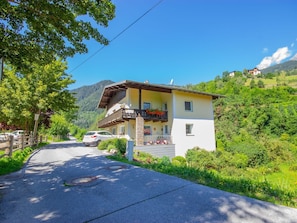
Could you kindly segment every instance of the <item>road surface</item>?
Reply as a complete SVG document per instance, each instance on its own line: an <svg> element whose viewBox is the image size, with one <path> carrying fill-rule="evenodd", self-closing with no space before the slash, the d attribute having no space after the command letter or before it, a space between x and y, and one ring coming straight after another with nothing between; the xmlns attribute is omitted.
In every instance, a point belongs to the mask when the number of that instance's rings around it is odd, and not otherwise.
<svg viewBox="0 0 297 223"><path fill-rule="evenodd" d="M152 171L106 159L103 152L91 147L85 147L80 143L70 141L61 143L54 143L46 146L33 154L24 168L19 172L4 176L0 176L0 222L4 223L25 222L52 222L56 223L63 222L90 222L94 223L109 222L135 222L148 223L152 222L173 223L177 222L242 223L248 222L257 223L297 223L297 209L279 206L200 185L184 180Z"/></svg>

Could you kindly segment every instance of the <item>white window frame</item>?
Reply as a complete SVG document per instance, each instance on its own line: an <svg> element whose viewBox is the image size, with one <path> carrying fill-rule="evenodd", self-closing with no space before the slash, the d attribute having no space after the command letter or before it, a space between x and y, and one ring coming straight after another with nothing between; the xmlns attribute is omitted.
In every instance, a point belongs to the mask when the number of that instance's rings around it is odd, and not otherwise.
<svg viewBox="0 0 297 223"><path fill-rule="evenodd" d="M126 134L125 131L125 125L123 125L119 127L120 129L120 135L125 135Z"/></svg>
<svg viewBox="0 0 297 223"><path fill-rule="evenodd" d="M185 126L186 137L187 136L193 136L193 129L194 125L190 123L187 123Z"/></svg>

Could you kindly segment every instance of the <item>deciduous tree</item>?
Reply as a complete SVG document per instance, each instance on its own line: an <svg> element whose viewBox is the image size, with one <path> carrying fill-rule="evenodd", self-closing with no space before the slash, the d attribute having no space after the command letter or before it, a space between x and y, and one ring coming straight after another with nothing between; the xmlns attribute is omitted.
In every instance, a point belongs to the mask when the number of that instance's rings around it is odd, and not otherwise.
<svg viewBox="0 0 297 223"><path fill-rule="evenodd" d="M74 83L70 76L64 72L67 68L66 63L59 60L45 66L40 66L36 64L32 64L34 72L28 74L24 76L16 72L16 69L12 68L7 69L5 73L5 77L1 83L0 81L0 121L3 121L9 124L14 124L22 127L28 130L32 130L32 127L34 119L34 114L46 113L49 109L56 112L63 111L70 111L75 108L76 108L74 96L67 90L68 85Z"/></svg>
<svg viewBox="0 0 297 223"><path fill-rule="evenodd" d="M57 57L64 58L72 56L76 53L87 53L87 48L83 40L92 38L102 44L108 44L108 40L99 32L94 22L103 27L108 26L109 20L113 19L115 7L110 0L83 0L79 1L75 0L0 0L0 59L3 58L5 62L11 64L16 67L17 71L28 69L30 70L32 63L46 64L53 60Z"/></svg>

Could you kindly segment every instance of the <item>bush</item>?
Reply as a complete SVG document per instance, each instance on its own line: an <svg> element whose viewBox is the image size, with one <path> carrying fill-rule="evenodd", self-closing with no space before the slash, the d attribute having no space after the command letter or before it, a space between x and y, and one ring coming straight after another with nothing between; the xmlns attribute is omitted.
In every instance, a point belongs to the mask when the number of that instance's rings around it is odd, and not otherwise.
<svg viewBox="0 0 297 223"><path fill-rule="evenodd" d="M98 146L98 149L103 150L107 150L111 148L112 147L117 150L118 153L124 155L126 151L126 149L127 139L123 138L115 138L117 139L112 139L101 141Z"/></svg>
<svg viewBox="0 0 297 223"><path fill-rule="evenodd" d="M182 167L187 166L187 162L185 158L181 156L177 156L173 158L172 159L172 164L176 166L180 166Z"/></svg>
<svg viewBox="0 0 297 223"><path fill-rule="evenodd" d="M110 139L102 141L101 141L98 146L98 149L101 150L108 150L108 148L110 144L114 146L115 147L114 143L114 139Z"/></svg>
<svg viewBox="0 0 297 223"><path fill-rule="evenodd" d="M115 140L114 144L117 150L120 154L124 155L126 151L127 139L123 138L119 138L115 139Z"/></svg>
<svg viewBox="0 0 297 223"><path fill-rule="evenodd" d="M215 169L217 165L216 164L216 160L214 154L205 150L198 148L200 147L195 147L195 148L188 150L186 154L186 160L188 164L192 167L198 168L201 169Z"/></svg>
<svg viewBox="0 0 297 223"><path fill-rule="evenodd" d="M166 166L170 165L171 163L169 157L165 156L163 156L160 160L160 164Z"/></svg>
<svg viewBox="0 0 297 223"><path fill-rule="evenodd" d="M261 145L258 143L254 141L255 142L246 142L234 143L230 145L227 149L229 151L235 154L239 153L241 154L245 154L248 158L248 164L246 164L250 167L255 167L261 165L267 164L269 160L268 153L267 155L267 150Z"/></svg>
<svg viewBox="0 0 297 223"><path fill-rule="evenodd" d="M297 164L295 165L293 165L289 167L289 170L292 171L297 171Z"/></svg>

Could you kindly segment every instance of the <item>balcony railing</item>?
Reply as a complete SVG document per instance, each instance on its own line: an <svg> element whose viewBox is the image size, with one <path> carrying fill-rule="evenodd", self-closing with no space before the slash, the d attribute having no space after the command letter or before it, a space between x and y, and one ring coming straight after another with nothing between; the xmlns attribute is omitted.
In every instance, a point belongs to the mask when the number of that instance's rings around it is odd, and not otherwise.
<svg viewBox="0 0 297 223"><path fill-rule="evenodd" d="M98 127L101 128L107 127L122 122L135 119L138 115L139 114L143 117L145 121L156 121L167 122L168 120L168 113L167 111L153 110L148 110L128 109L121 109L111 114L98 122Z"/></svg>

